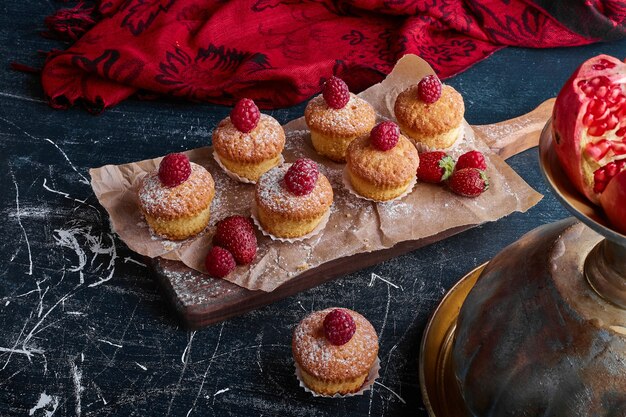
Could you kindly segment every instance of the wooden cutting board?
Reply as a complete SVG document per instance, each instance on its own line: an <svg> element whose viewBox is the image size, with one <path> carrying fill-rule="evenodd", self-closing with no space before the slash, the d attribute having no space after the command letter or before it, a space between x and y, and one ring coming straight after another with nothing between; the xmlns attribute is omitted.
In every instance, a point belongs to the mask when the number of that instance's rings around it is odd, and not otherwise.
<svg viewBox="0 0 626 417"><path fill-rule="evenodd" d="M189 268L180 262L156 258L151 261L155 275L185 326L191 329L198 329L244 313L321 284L332 279L381 262L443 239L468 229L473 226L464 226L447 230L439 234L422 239L402 242L391 248L372 252L362 253L328 262L298 275L271 292L251 291L224 280L209 277ZM488 125L472 126L476 134L504 159L537 145L541 131L552 112L554 99L550 99L528 114L510 120Z"/></svg>

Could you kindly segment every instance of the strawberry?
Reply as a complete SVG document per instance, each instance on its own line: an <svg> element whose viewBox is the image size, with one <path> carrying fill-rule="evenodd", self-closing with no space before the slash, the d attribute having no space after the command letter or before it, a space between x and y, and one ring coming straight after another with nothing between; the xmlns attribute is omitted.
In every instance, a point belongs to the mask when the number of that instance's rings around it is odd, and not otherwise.
<svg viewBox="0 0 626 417"><path fill-rule="evenodd" d="M448 181L448 186L454 193L468 197L477 197L489 188L489 181L485 172L475 168L463 168L465 169L458 170L454 172Z"/></svg>
<svg viewBox="0 0 626 417"><path fill-rule="evenodd" d="M454 160L443 151L434 151L430 152L425 152L420 155L420 160L417 172L417 178L422 181L432 183L439 183L449 178L453 171L455 166Z"/></svg>
<svg viewBox="0 0 626 417"><path fill-rule="evenodd" d="M487 166L484 155L480 152L476 150L472 150L461 155L458 159L456 165L456 169L460 170L466 168L475 168L479 169L483 171L486 170Z"/></svg>
<svg viewBox="0 0 626 417"><path fill-rule="evenodd" d="M256 255L257 247L257 241L252 224L248 218L241 216L230 216L218 222L213 240L213 244L224 248L231 252L235 260L239 264L247 264L253 261Z"/></svg>

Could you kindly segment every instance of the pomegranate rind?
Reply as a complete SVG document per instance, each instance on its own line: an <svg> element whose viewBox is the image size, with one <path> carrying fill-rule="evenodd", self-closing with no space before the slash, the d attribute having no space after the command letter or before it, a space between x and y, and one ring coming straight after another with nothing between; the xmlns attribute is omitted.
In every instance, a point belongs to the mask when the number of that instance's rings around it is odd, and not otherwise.
<svg viewBox="0 0 626 417"><path fill-rule="evenodd" d="M589 141L589 137L585 134L582 119L586 113L590 100L584 93L579 85L583 81L604 75L610 78L615 78L615 74L621 67L622 75L626 76L626 67L622 61L607 55L599 55L584 62L572 75L564 85L556 99L553 111L553 134L556 154L566 174L575 187L590 200L596 204L600 204L600 194L594 191L594 171L601 166L589 158L585 158L583 153L585 147ZM599 69L593 67L604 60L613 64L613 68Z"/></svg>
<svg viewBox="0 0 626 417"><path fill-rule="evenodd" d="M625 235L626 233L626 171L622 171L610 180L605 190L600 197L600 203L614 229Z"/></svg>

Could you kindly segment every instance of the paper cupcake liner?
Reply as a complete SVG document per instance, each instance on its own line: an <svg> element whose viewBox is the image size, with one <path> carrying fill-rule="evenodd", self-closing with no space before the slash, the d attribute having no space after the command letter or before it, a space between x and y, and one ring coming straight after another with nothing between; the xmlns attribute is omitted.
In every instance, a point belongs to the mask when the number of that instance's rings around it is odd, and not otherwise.
<svg viewBox="0 0 626 417"><path fill-rule="evenodd" d="M396 201L401 199L411 193L417 181L416 175L414 176L406 190L401 194L393 199L387 200L379 200L371 199L367 197L360 195L353 187L348 176L347 170L347 166L343 169L342 182L345 188L353 195L360 199L377 203L386 203Z"/></svg>
<svg viewBox="0 0 626 417"><path fill-rule="evenodd" d="M320 233L325 227L329 219L331 210L330 207L326 212L315 229L307 234L300 237L294 238L284 238L275 236L270 233L263 228L258 218L258 213L256 204L254 204L251 209L251 217L253 221L262 234L269 237L273 240L283 242L288 242L292 243L308 239Z"/></svg>
<svg viewBox="0 0 626 417"><path fill-rule="evenodd" d="M243 183L252 184L256 184L256 182L244 177L242 177L226 168L222 162L218 154L214 150L213 155L214 159L217 163L229 177L235 180ZM280 160L278 166L284 163L284 158L281 153Z"/></svg>
<svg viewBox="0 0 626 417"><path fill-rule="evenodd" d="M370 390L373 385L375 381L379 376L380 365L380 361L378 357L377 357L368 375L360 389L360 390L354 393L344 394L345 395L339 394L330 395L324 394L320 394L308 388L305 384L302 379L302 371L297 362L295 362L295 374L299 382L300 387L301 387L307 392L311 393L314 397L337 398L346 398L354 396L363 395L366 391Z"/></svg>
<svg viewBox="0 0 626 417"><path fill-rule="evenodd" d="M462 141L465 135L465 127L463 122L460 127L458 135L454 142L450 147L446 148L438 148L430 147L420 142L418 142L411 138L410 139L417 149L419 153L430 152L439 150L448 152L454 150Z"/></svg>

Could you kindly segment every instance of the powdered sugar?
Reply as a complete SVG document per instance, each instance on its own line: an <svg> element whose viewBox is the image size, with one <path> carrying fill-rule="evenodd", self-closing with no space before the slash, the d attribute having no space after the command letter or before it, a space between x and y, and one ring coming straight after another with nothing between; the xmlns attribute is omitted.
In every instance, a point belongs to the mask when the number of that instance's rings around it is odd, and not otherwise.
<svg viewBox="0 0 626 417"><path fill-rule="evenodd" d="M325 131L331 131L343 136L352 136L362 134L370 130L375 121L375 112L366 101L352 94L346 106L340 109L333 109L328 106L321 95L312 99L307 106L306 112L308 125L316 130Z"/></svg>
<svg viewBox="0 0 626 417"><path fill-rule="evenodd" d="M212 178L206 169L196 163L191 163L192 171L190 177L180 185L176 187L167 187L162 184L156 171L149 174L142 181L139 193L139 198L141 205L146 212L151 214L154 213L164 212L170 215L180 215L185 213L189 208L206 207L206 201L210 195L214 193L214 183Z"/></svg>
<svg viewBox="0 0 626 417"><path fill-rule="evenodd" d="M264 206L271 211L285 213L311 212L315 213L324 211L332 202L333 195L332 188L325 184L324 176L320 175L314 188L309 194L299 196L292 193L287 189L284 181L284 177L291 164L283 164L282 166L276 167L265 173L260 179L256 188L257 198L262 201Z"/></svg>

